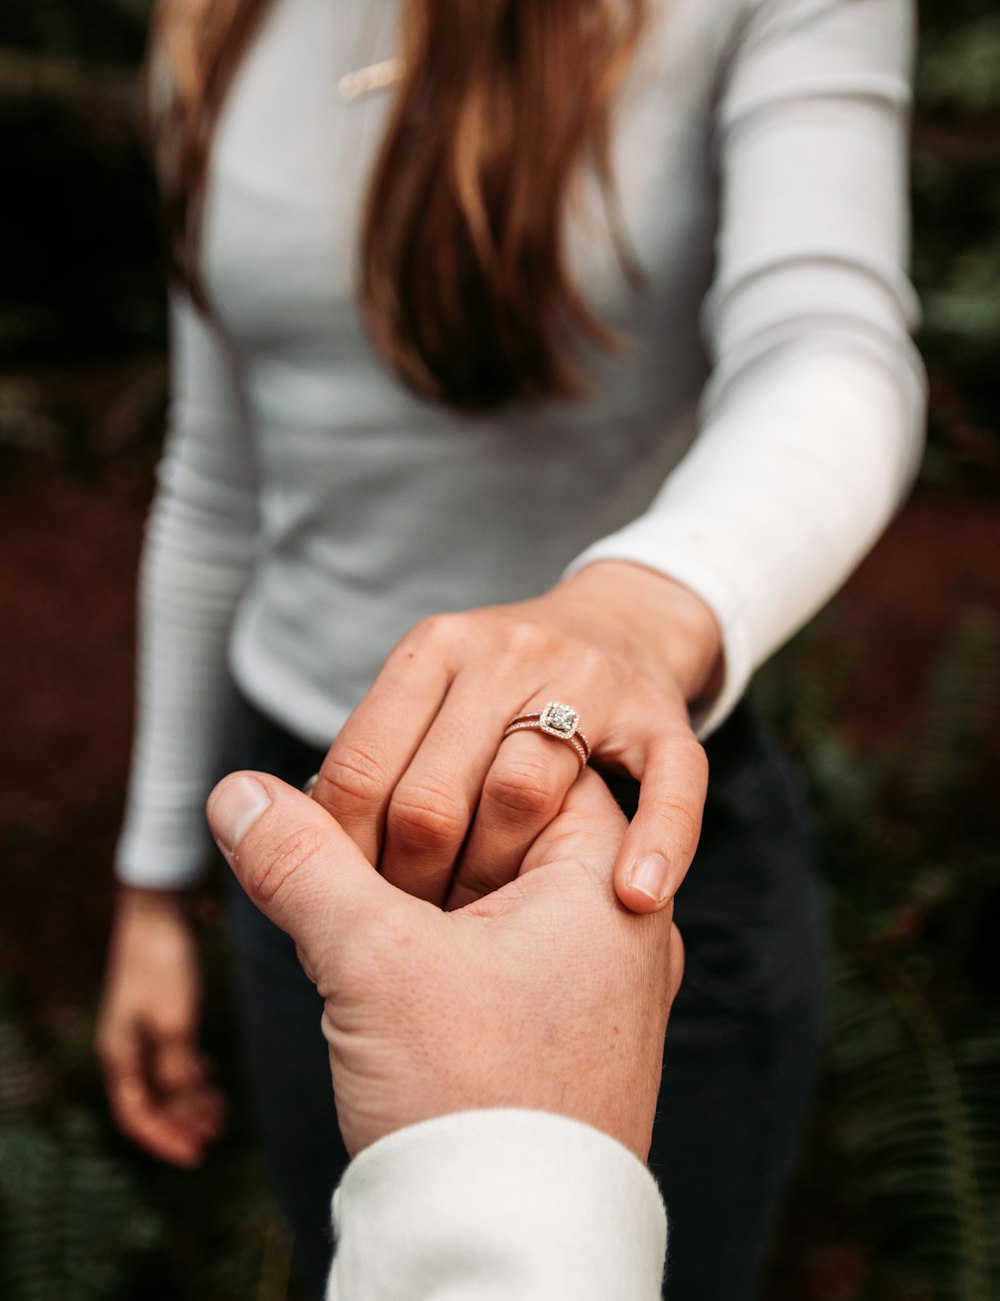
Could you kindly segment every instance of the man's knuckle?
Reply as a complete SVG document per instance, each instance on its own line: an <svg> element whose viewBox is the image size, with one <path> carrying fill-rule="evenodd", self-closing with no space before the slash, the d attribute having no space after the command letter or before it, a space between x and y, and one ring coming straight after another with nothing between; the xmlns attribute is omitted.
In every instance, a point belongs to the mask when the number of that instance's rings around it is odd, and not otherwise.
<svg viewBox="0 0 1000 1301"><path fill-rule="evenodd" d="M461 842L468 827L468 810L453 797L425 786L411 786L400 789L391 802L387 817L387 832L389 839L417 848L446 848Z"/></svg>
<svg viewBox="0 0 1000 1301"><path fill-rule="evenodd" d="M305 825L287 833L271 848L265 861L249 872L246 879L247 892L255 902L267 904L293 880L295 876L323 853L323 839L318 828Z"/></svg>

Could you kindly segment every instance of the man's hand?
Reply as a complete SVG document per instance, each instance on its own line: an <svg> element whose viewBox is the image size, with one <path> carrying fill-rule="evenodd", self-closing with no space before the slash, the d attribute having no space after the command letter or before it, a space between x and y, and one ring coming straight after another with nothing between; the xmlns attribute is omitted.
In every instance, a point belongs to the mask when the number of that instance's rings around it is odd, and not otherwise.
<svg viewBox="0 0 1000 1301"><path fill-rule="evenodd" d="M645 1161L650 1141L668 1012L681 978L682 947L668 910L642 917L628 912L615 897L611 872L626 822L598 776L586 771L571 789L564 807L531 848L515 881L462 909L446 912L391 885L381 877L330 815L310 798L266 774L234 774L219 784L208 801L209 824L246 892L266 915L294 938L304 967L325 1000L324 1021L342 1135L352 1156L395 1129L468 1108L518 1107L540 1109L581 1120L617 1138Z"/></svg>

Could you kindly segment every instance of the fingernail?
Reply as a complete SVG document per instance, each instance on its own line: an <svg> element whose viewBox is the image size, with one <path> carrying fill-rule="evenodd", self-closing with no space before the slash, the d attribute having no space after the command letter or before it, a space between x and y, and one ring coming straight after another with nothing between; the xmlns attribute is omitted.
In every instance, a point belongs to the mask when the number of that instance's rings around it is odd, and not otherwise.
<svg viewBox="0 0 1000 1301"><path fill-rule="evenodd" d="M251 778L242 775L228 780L219 787L209 803L209 821L212 832L220 848L230 857L234 855L240 843L253 825L270 804L270 800L263 786Z"/></svg>
<svg viewBox="0 0 1000 1301"><path fill-rule="evenodd" d="M628 885L646 895L658 904L665 899L667 893L670 873L669 865L665 857L657 852L643 857L635 863L628 878Z"/></svg>
<svg viewBox="0 0 1000 1301"><path fill-rule="evenodd" d="M311 795L317 784L319 775L317 772L307 779L302 788L303 792L308 795Z"/></svg>

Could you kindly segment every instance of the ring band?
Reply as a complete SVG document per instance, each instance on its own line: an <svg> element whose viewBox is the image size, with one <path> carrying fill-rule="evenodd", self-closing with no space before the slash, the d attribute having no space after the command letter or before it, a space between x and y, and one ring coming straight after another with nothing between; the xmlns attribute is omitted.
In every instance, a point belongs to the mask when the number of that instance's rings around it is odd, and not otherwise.
<svg viewBox="0 0 1000 1301"><path fill-rule="evenodd" d="M517 715L506 727L503 734L503 739L519 731L539 731L561 741L572 749L580 763L581 769L587 765L591 752L591 748L585 736L578 729L579 713L570 707L557 701L549 701L539 713L526 713Z"/></svg>

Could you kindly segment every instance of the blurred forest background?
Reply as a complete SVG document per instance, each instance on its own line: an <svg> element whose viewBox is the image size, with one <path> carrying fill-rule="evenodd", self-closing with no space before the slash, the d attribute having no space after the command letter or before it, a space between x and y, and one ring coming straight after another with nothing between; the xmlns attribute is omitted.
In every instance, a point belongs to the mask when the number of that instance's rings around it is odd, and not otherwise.
<svg viewBox="0 0 1000 1301"><path fill-rule="evenodd" d="M3 703L0 804L0 1292L7 1301L118 1301L124 1298L275 1301L290 1296L288 1246L264 1187L245 1114L225 1004L225 951L211 890L200 911L211 978L205 1035L235 1102L228 1136L202 1171L184 1175L149 1162L114 1134L105 1115L90 1039L111 902L109 862L121 805L130 726L132 592L139 540L162 426L164 317L154 193L135 130L136 77L148 0L5 0L0 13L0 639ZM991 0L921 0L922 37L914 143L915 275L926 313L921 338L932 380L931 440L915 497L841 596L760 678L755 693L806 771L819 813L834 929L831 1039L821 1095L768 1283L767 1301L986 1301L1000 1296L1000 855L998 832L1000 608L1000 11Z"/></svg>

